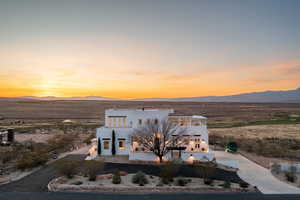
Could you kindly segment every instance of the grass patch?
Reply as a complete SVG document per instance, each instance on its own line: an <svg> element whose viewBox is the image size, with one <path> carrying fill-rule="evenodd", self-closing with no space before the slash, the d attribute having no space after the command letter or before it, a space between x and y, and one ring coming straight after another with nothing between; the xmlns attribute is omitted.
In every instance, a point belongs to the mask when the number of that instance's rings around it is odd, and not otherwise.
<svg viewBox="0 0 300 200"><path fill-rule="evenodd" d="M287 119L283 119L277 120L278 119L268 120L254 121L246 122L242 122L224 123L208 123L208 128L231 128L247 126L264 125L274 125L279 124L277 125L284 124L300 124L300 118L291 118Z"/></svg>

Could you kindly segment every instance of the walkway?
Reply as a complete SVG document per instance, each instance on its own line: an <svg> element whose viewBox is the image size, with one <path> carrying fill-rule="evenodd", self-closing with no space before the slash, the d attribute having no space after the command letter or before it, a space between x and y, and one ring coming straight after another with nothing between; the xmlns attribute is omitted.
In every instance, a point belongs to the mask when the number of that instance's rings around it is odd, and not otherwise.
<svg viewBox="0 0 300 200"><path fill-rule="evenodd" d="M217 160L236 160L238 163L239 168L238 173L241 179L242 179L252 185L257 186L257 187L262 193L267 194L300 194L300 188L297 188L293 186L283 182L274 177L269 170L257 164L238 154L234 154L221 151L214 151Z"/></svg>

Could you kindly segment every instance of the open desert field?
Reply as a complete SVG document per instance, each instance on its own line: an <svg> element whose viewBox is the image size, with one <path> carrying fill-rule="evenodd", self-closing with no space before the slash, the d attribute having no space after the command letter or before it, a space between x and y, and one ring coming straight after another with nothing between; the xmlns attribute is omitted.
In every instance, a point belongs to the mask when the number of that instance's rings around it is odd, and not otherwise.
<svg viewBox="0 0 300 200"><path fill-rule="evenodd" d="M247 126L243 127L227 128L218 128L210 129L210 134L215 135L222 136L226 136L234 138L239 138L243 137L249 139L253 139L260 138L258 139L269 138L284 138L294 140L299 140L300 142L300 124L279 124L275 125L265 125Z"/></svg>
<svg viewBox="0 0 300 200"><path fill-rule="evenodd" d="M126 101L2 101L0 103L0 117L1 117L7 120L21 120L28 121L32 120L45 121L69 119L84 120L98 120L103 121L104 114L104 110L110 108L173 108L177 112L185 114L198 114L208 117L208 122L211 127L222 127L239 126L250 122L255 124L257 122L269 124L271 120L277 120L275 123L285 120L284 124L291 114L299 118L300 112L300 103L209 103L187 102L148 102Z"/></svg>

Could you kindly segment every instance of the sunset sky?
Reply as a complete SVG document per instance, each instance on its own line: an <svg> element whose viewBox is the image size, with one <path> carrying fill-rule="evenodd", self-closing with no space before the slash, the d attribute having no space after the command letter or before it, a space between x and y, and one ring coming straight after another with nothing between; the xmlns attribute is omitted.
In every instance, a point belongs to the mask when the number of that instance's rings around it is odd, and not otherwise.
<svg viewBox="0 0 300 200"><path fill-rule="evenodd" d="M101 96L119 98L182 97L235 94L245 92L294 89L300 87L300 1L296 0L163 0L118 0L103 1L97 0L72 0L66 1L60 0L38 1L28 0L24 1L4 0L0 2L0 96L5 97L28 96Z"/></svg>

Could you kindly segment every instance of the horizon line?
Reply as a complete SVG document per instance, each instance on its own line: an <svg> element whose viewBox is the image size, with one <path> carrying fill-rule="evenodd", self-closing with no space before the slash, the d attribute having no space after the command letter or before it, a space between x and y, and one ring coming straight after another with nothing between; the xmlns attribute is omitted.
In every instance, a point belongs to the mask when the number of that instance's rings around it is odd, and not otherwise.
<svg viewBox="0 0 300 200"><path fill-rule="evenodd" d="M218 97L231 96L245 94L257 93L268 92L274 92L287 91L296 90L300 89L300 87L298 87L294 89L280 90L265 90L248 92L231 94L225 95L217 95L199 96L191 96L173 97L147 97L129 98L121 98L105 96L90 95L86 96L34 96L30 95L26 96L0 96L0 98L90 98L88 97L103 98L119 100L127 100L146 99L168 99L187 98L192 98L211 97Z"/></svg>

